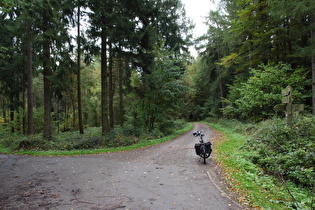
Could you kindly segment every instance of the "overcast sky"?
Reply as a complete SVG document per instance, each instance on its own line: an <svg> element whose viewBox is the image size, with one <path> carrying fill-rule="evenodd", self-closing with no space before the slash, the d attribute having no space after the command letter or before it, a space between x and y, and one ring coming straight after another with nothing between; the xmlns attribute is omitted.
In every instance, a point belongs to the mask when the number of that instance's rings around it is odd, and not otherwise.
<svg viewBox="0 0 315 210"><path fill-rule="evenodd" d="M207 17L211 9L214 10L215 8L214 4L211 3L211 0L182 0L182 2L185 6L186 11L186 15L193 21L195 25L194 34L194 38L200 37L201 36L207 32L207 27L204 23L205 17ZM197 53L194 49L190 49L190 50L195 58L197 54Z"/></svg>

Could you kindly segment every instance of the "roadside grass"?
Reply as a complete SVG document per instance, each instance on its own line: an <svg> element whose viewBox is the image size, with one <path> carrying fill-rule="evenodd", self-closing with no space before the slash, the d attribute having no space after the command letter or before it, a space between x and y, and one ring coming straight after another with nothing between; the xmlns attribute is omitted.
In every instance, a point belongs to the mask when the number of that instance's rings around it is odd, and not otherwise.
<svg viewBox="0 0 315 210"><path fill-rule="evenodd" d="M249 137L236 132L237 128L232 128L231 124L227 123L231 126L226 126L226 124L220 124L220 122L214 123L207 123L208 125L224 134L222 138L215 144L216 155L216 159L223 169L224 178L230 188L239 195L238 201L248 207L258 209L312 209L304 203L310 203L313 198L314 200L312 193L308 190L297 186L292 183L283 183L277 178L266 174L257 166L246 158L252 153L241 149L244 145Z"/></svg>
<svg viewBox="0 0 315 210"><path fill-rule="evenodd" d="M193 126L192 123L187 123L185 127L182 129L176 131L170 135L167 136L162 138L150 140L141 140L134 144L128 146L114 147L110 147L94 149L68 150L70 151L64 150L50 150L46 151L38 150L24 150L22 149L18 151L13 152L13 154L25 155L42 156L64 156L81 155L94 154L105 153L122 151L126 151L138 149L158 144L169 141L183 134L192 129ZM7 154L12 154L12 151L0 144L0 153Z"/></svg>

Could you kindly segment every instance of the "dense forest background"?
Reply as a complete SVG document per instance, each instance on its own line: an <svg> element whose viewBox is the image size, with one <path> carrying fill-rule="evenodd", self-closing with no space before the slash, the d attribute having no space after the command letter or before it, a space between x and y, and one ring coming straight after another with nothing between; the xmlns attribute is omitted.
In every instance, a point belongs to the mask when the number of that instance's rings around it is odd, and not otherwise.
<svg viewBox="0 0 315 210"><path fill-rule="evenodd" d="M208 116L223 116L246 120L258 121L275 115L274 105L281 104L281 90L288 85L292 86L294 90L293 97L296 104L301 103L305 104L308 113L315 112L314 103L315 47L315 24L314 20L315 2L310 0L296 1L269 0L237 1L223 0L220 5L221 10L210 12L208 19L209 31L198 40L206 40L205 44L199 46L202 51L198 60L190 67L190 71L195 73L198 83L194 84L195 89L194 100L199 108L199 119Z"/></svg>
<svg viewBox="0 0 315 210"><path fill-rule="evenodd" d="M314 209L315 182L314 178L315 146L315 0L215 0L218 10L210 11L206 21L209 32L193 41L193 23L186 17L184 7L180 0L0 0L0 152L31 151L91 151L99 149L141 144L171 134L187 125L186 121L224 121L223 127L243 132L247 140L234 139L229 142L234 146L218 148L227 153L222 159L237 161L237 169L233 172L245 176L244 183L262 183L257 197L262 198L260 191L276 192L275 183L286 188L290 202L281 201L278 196L274 201L267 196L263 203L283 203L293 209ZM305 104L304 110L294 114L293 125L287 126L284 111L275 111L275 106L283 103L282 90L288 86L293 88L293 104ZM194 45L200 54L195 58L190 56L188 48ZM273 175L272 183L267 175Z"/></svg>
<svg viewBox="0 0 315 210"><path fill-rule="evenodd" d="M162 135L170 132L180 124L178 119L199 120L209 117L223 117L243 120L260 121L269 118L277 114L273 107L282 102L281 90L289 85L293 87L294 103L305 104L305 113L315 113L315 40L315 2L311 0L292 1L272 0L223 0L217 2L219 10L210 12L206 19L209 32L196 40L192 40L193 23L186 17L184 8L180 0L143 0L129 1L125 0L87 1L83 0L71 1L42 0L38 1L26 0L22 1L2 0L0 4L1 27L0 48L0 104L2 129L13 133L34 134L42 133L46 140L52 140L55 133L72 130L79 130L82 135L87 127L101 127L103 136L109 134L114 128L121 127L128 128L130 133L153 132ZM188 47L195 43L200 53L195 59L189 55Z"/></svg>
<svg viewBox="0 0 315 210"><path fill-rule="evenodd" d="M189 32L191 25L185 17L185 12L180 1L167 0L159 1L117 1L113 0L103 1L57 1L53 0L33 1L1 1L1 56L0 83L1 87L0 100L2 113L1 124L11 128L11 132L21 132L29 134L43 133L46 140L51 138L55 132L78 129L84 134L84 127L101 126L103 136L116 126L128 124L136 129L144 128L146 132L157 130L167 131L172 122L182 116L181 112L184 96L185 87L182 83L181 78L185 72L185 64L189 57L187 47L191 42Z"/></svg>

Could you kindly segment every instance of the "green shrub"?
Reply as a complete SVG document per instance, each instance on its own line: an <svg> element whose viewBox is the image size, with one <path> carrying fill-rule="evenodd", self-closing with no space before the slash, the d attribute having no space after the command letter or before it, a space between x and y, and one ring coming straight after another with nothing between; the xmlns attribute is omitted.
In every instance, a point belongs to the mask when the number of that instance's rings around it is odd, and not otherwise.
<svg viewBox="0 0 315 210"><path fill-rule="evenodd" d="M293 87L294 91L292 93L295 103L302 103L307 104L307 99L311 97L309 90L312 81L307 77L308 72L302 68L293 69L289 64L280 63L276 65L270 62L268 65L261 65L250 71L251 75L245 82L238 81L236 80L234 84L229 87L230 89L228 97L224 101L227 105L222 110L225 117L234 118L245 120L249 119L257 122L271 117L275 115L274 106L281 103L282 96L281 91L289 85Z"/></svg>
<svg viewBox="0 0 315 210"><path fill-rule="evenodd" d="M78 149L76 150L87 149L93 149L97 148L101 146L103 141L102 142L102 137L98 136L93 136L89 137L83 137L76 140L73 144L69 145L68 145L67 149L69 150Z"/></svg>
<svg viewBox="0 0 315 210"><path fill-rule="evenodd" d="M262 121L258 124L247 124L234 120L210 120L216 124L210 124L215 128L225 133L225 137L221 141L217 141L215 146L216 158L219 162L225 166L224 175L229 185L233 187L242 197L242 201L255 208L260 207L263 209L315 209L314 190L313 186L314 182L314 117L302 117L295 121L295 128L289 129L286 125L285 120L278 119ZM295 140L303 137L303 141Z"/></svg>
<svg viewBox="0 0 315 210"><path fill-rule="evenodd" d="M11 134L2 139L1 143L3 147L7 148L11 151L21 150L21 149L25 150L32 149L45 149L45 145L47 145L47 141L40 135L26 136L19 134L15 133L11 133Z"/></svg>
<svg viewBox="0 0 315 210"><path fill-rule="evenodd" d="M313 187L315 182L314 178L315 154L315 117L300 117L296 118L293 127L287 127L285 120L277 119L267 121L261 124L260 127L244 148L248 150L255 151L250 157L253 162L263 168L265 172L277 176L281 176L299 185L311 188Z"/></svg>
<svg viewBox="0 0 315 210"><path fill-rule="evenodd" d="M100 128L91 128L85 129L85 133L83 135L76 131L62 132L54 135L52 140L49 141L45 140L41 134L37 134L32 136L27 136L17 133L11 133L9 130L1 129L6 132L0 133L0 143L2 147L8 149L9 151L28 150L76 150L95 149L113 147L119 147L133 145L141 140L143 141L161 138L175 132L176 130L180 130L187 125L185 121L179 120L175 121L167 121L159 126L160 129L154 129L150 131L141 127L135 127L131 125L126 125L121 127L117 127L113 129L104 136L102 136Z"/></svg>

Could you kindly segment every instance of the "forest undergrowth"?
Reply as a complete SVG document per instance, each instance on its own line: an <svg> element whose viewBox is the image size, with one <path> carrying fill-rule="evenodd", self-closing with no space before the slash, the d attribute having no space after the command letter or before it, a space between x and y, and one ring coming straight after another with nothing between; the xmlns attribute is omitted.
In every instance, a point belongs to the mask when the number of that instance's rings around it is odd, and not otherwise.
<svg viewBox="0 0 315 210"><path fill-rule="evenodd" d="M224 137L217 143L215 148L218 162L224 169L224 176L228 185L239 195L239 200L242 204L247 205L253 208L274 209L315 209L315 179L314 175L315 157L315 117L311 116L296 117L292 127L287 127L285 119L271 119L255 124L249 123L245 123L235 120L223 120L211 121L210 125L214 128L224 133Z"/></svg>
<svg viewBox="0 0 315 210"><path fill-rule="evenodd" d="M83 154L96 153L139 148L163 142L175 137L192 128L192 125L182 120L177 120L167 126L163 129L145 130L145 128L130 126L126 125L122 127L116 127L106 135L102 135L101 127L92 127L86 128L84 134L80 134L79 131L74 131L60 132L55 134L53 140L46 140L42 134L38 134L30 136L19 133L12 133L8 130L3 128L0 137L0 152L5 153L31 154L38 155L46 154L53 155L58 155L62 154L64 155Z"/></svg>

